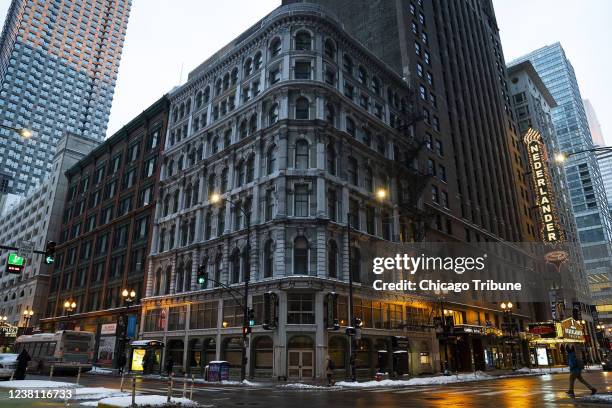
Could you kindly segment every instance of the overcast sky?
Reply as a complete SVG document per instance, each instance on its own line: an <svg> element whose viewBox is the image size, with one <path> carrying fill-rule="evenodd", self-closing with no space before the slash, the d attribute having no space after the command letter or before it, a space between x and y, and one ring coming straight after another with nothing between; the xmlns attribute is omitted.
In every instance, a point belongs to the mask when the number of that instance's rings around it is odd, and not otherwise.
<svg viewBox="0 0 612 408"><path fill-rule="evenodd" d="M171 0L134 0L109 123L108 134L112 134L174 86L184 82L189 71L280 4L280 0ZM575 69L583 98L590 99L596 111L608 144L612 144L612 46L612 25L607 21L612 15L612 0L494 0L506 62L545 45L560 41ZM0 13L3 22L11 0L0 0Z"/></svg>

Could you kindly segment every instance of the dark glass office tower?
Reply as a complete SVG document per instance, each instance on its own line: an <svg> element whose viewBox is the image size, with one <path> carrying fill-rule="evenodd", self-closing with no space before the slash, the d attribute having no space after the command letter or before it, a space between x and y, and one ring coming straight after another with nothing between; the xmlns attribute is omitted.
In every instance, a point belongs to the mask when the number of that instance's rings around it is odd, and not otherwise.
<svg viewBox="0 0 612 408"><path fill-rule="evenodd" d="M57 142L65 131L99 140L104 139L131 5L131 0L12 0L0 40L0 125L31 129L34 135L27 140L11 130L0 129L0 174L6 174L8 193L23 195L28 189L37 184L50 169Z"/></svg>

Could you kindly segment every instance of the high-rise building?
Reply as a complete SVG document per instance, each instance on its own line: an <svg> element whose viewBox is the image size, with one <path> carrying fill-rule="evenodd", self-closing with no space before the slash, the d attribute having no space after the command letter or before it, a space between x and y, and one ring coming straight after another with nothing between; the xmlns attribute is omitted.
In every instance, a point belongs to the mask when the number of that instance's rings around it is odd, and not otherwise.
<svg viewBox="0 0 612 408"><path fill-rule="evenodd" d="M45 177L45 182L8 208L6 214L0 218L0 242L4 245L16 247L23 241L31 241L35 250L43 250L48 241L58 241L65 195L68 188L68 183L65 172L99 145L99 141L67 133L60 140L55 151L51 172ZM34 312L28 325L37 327L47 305L47 297L52 266L44 264L42 255L34 254L31 258L27 256L27 262L24 270L20 275L10 274L3 270L0 274L0 315L7 317L6 323L16 326L23 324L22 313L26 309ZM4 268L8 254L6 250L0 256L0 265Z"/></svg>
<svg viewBox="0 0 612 408"><path fill-rule="evenodd" d="M0 125L30 129L34 134L27 139L10 130L0 128L0 173L9 175L8 188L12 194L23 195L50 171L55 149L62 134L67 132L102 141L105 136L131 4L131 0L56 1L52 0L12 0L0 39Z"/></svg>
<svg viewBox="0 0 612 408"><path fill-rule="evenodd" d="M601 125L597 117L594 107L588 99L583 99L585 111L594 146L605 146L605 141L601 127Z"/></svg>
<svg viewBox="0 0 612 408"><path fill-rule="evenodd" d="M598 157L598 161L603 182L608 202L608 209L612 212L612 155L609 153L603 153Z"/></svg>
<svg viewBox="0 0 612 408"><path fill-rule="evenodd" d="M559 42L541 48L517 59L508 65L512 66L529 60L557 103L557 107L551 111L559 150L569 155L565 164L565 171L580 241L582 248L591 294L595 303L599 305L612 303L612 220L596 154L592 152L582 152L594 148L582 98L573 67Z"/></svg>
<svg viewBox="0 0 612 408"><path fill-rule="evenodd" d="M96 333L95 361L98 365L109 366L115 364L116 353L124 350L124 339L134 338L137 328L141 298L145 289L146 273L146 259L150 249L152 221L158 190L160 155L166 130L169 103L167 97L163 96L86 156L66 170L66 184L56 249L56 259L48 280L49 289L41 325L43 331L73 328ZM77 304L68 317L63 304L68 300ZM136 292L129 302L123 295L123 290Z"/></svg>

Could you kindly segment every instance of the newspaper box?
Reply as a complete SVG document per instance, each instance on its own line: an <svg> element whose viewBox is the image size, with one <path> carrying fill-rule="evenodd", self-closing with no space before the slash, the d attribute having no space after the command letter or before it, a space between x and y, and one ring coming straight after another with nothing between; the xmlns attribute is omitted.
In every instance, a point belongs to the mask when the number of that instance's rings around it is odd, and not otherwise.
<svg viewBox="0 0 612 408"><path fill-rule="evenodd" d="M229 379L229 362L225 361L211 361L205 368L205 381L221 381Z"/></svg>

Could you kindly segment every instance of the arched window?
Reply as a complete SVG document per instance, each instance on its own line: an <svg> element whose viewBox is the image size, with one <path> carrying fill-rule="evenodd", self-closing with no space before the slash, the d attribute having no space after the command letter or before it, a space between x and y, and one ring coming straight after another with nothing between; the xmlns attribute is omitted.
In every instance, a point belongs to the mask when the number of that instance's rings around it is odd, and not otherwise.
<svg viewBox="0 0 612 408"><path fill-rule="evenodd" d="M308 275L308 242L304 236L300 236L295 238L294 242L293 265L293 270L294 274L299 275Z"/></svg>
<svg viewBox="0 0 612 408"><path fill-rule="evenodd" d="M192 189L191 185L187 185L187 186L185 189L184 208L188 208L191 207L192 195Z"/></svg>
<svg viewBox="0 0 612 408"><path fill-rule="evenodd" d="M204 91L203 94L203 103L208 103L210 99L210 88L211 87L207 86Z"/></svg>
<svg viewBox="0 0 612 408"><path fill-rule="evenodd" d="M175 275L175 293L177 293L182 292L183 288L184 271L184 267L182 263L181 263L179 267L177 269Z"/></svg>
<svg viewBox="0 0 612 408"><path fill-rule="evenodd" d="M173 202L172 209L173 213L175 213L179 211L179 192L180 191L176 190L173 196Z"/></svg>
<svg viewBox="0 0 612 408"><path fill-rule="evenodd" d="M162 276L162 269L158 268L156 272L155 277L153 292L152 294L153 296L160 295L161 284Z"/></svg>
<svg viewBox="0 0 612 408"><path fill-rule="evenodd" d="M171 277L172 269L169 265L166 269L164 279L164 285L163 294L168 294L170 293L171 281Z"/></svg>
<svg viewBox="0 0 612 408"><path fill-rule="evenodd" d="M170 210L170 195L168 194L164 197L163 206L163 215L164 217L168 215Z"/></svg>
<svg viewBox="0 0 612 408"><path fill-rule="evenodd" d="M380 81L377 76L373 76L372 79L372 89L376 95L380 95L381 88Z"/></svg>
<svg viewBox="0 0 612 408"><path fill-rule="evenodd" d="M215 174L213 173L209 175L208 180L208 193L209 199L215 192Z"/></svg>
<svg viewBox="0 0 612 408"><path fill-rule="evenodd" d="M330 125L335 126L335 118L336 116L334 107L330 104L326 104L325 109L325 116L326 120Z"/></svg>
<svg viewBox="0 0 612 408"><path fill-rule="evenodd" d="M265 243L264 248L263 260L264 272L264 278L268 278L273 276L273 249L274 241L270 239Z"/></svg>
<svg viewBox="0 0 612 408"><path fill-rule="evenodd" d="M221 278L222 264L223 257L220 253L216 258L215 263L214 278L216 282L214 282L214 287L216 287L220 286L219 282L221 282Z"/></svg>
<svg viewBox="0 0 612 408"><path fill-rule="evenodd" d="M305 31L301 31L296 34L295 39L295 49L298 50L311 50L312 47L311 42L311 34Z"/></svg>
<svg viewBox="0 0 612 408"><path fill-rule="evenodd" d="M240 123L239 130L239 135L240 139L246 138L248 135L248 130L247 123L246 119Z"/></svg>
<svg viewBox="0 0 612 408"><path fill-rule="evenodd" d="M236 248L232 253L231 258L231 270L230 283L236 283L240 282L240 267L241 257L239 249Z"/></svg>
<svg viewBox="0 0 612 408"><path fill-rule="evenodd" d="M191 106L191 101L190 99L186 99L188 100L184 103L186 104L185 107L185 114L187 114L187 116L190 112Z"/></svg>
<svg viewBox="0 0 612 408"><path fill-rule="evenodd" d="M245 61L244 66L244 75L245 77L249 76L252 72L252 62L251 58L249 58Z"/></svg>
<svg viewBox="0 0 612 408"><path fill-rule="evenodd" d="M262 54L261 52L257 52L254 57L253 63L254 65L255 70L259 70L261 68L262 64Z"/></svg>
<svg viewBox="0 0 612 408"><path fill-rule="evenodd" d="M271 57L275 57L279 55L282 48L281 41L278 37L274 39L273 39L271 43L270 44L270 49Z"/></svg>
<svg viewBox="0 0 612 408"><path fill-rule="evenodd" d="M257 115L255 114L253 115L252 115L249 121L249 133L252 134L256 132L257 130Z"/></svg>
<svg viewBox="0 0 612 408"><path fill-rule="evenodd" d="M184 274L184 281L183 290L186 291L190 291L191 289L191 284L192 264L190 259L185 265Z"/></svg>
<svg viewBox="0 0 612 408"><path fill-rule="evenodd" d="M177 168L178 172L182 171L184 168L184 157L181 155L178 160L177 163Z"/></svg>
<svg viewBox="0 0 612 408"><path fill-rule="evenodd" d="M226 192L227 191L228 183L228 173L229 171L227 167L222 170L221 175L219 189L219 193L222 194Z"/></svg>
<svg viewBox="0 0 612 408"><path fill-rule="evenodd" d="M356 135L356 130L355 123L352 119L347 117L346 120L346 132L353 137L357 136Z"/></svg>
<svg viewBox="0 0 612 408"><path fill-rule="evenodd" d="M372 192L373 190L373 175L371 167L366 165L364 168L364 186L368 191Z"/></svg>
<svg viewBox="0 0 612 408"><path fill-rule="evenodd" d="M158 252L164 252L165 248L164 249L165 244L166 232L165 228L162 228L160 233L159 240L158 248Z"/></svg>
<svg viewBox="0 0 612 408"><path fill-rule="evenodd" d="M309 168L309 153L308 149L309 149L308 143L305 139L301 139L296 142L295 165L295 167L299 169L305 169Z"/></svg>
<svg viewBox="0 0 612 408"><path fill-rule="evenodd" d="M173 176L174 168L174 161L171 159L168 163L166 168L167 170L167 177L171 177Z"/></svg>
<svg viewBox="0 0 612 408"><path fill-rule="evenodd" d="M369 147L371 146L372 140L371 132L369 130L365 129L363 131L363 143Z"/></svg>
<svg viewBox="0 0 612 408"><path fill-rule="evenodd" d="M268 148L266 158L266 174L269 175L276 171L276 147L277 146L273 145L272 146Z"/></svg>
<svg viewBox="0 0 612 408"><path fill-rule="evenodd" d="M216 81L215 85L215 89L216 95L217 95L221 94L222 90L222 79L220 78Z"/></svg>
<svg viewBox="0 0 612 408"><path fill-rule="evenodd" d="M226 73L223 78L223 89L226 90L229 88L230 82L230 77L229 73Z"/></svg>
<svg viewBox="0 0 612 408"><path fill-rule="evenodd" d="M251 155L248 159L246 165L246 182L249 183L253 181L254 179L254 155Z"/></svg>
<svg viewBox="0 0 612 408"><path fill-rule="evenodd" d="M301 97L296 100L295 114L295 118L298 119L309 119L309 103L308 99L304 97Z"/></svg>
<svg viewBox="0 0 612 408"><path fill-rule="evenodd" d="M185 113L185 107L184 103L180 105L179 110L179 118L181 118L182 119Z"/></svg>
<svg viewBox="0 0 612 408"><path fill-rule="evenodd" d="M194 205L198 203L199 201L199 181L196 181L193 186L192 191L192 205Z"/></svg>
<svg viewBox="0 0 612 408"><path fill-rule="evenodd" d="M330 240L328 244L328 276L331 278L337 278L338 262L338 247L335 240Z"/></svg>
<svg viewBox="0 0 612 408"><path fill-rule="evenodd" d="M238 80L238 69L236 68L234 68L231 73L231 79L230 77L231 84L232 86L236 85L236 84Z"/></svg>
<svg viewBox="0 0 612 408"><path fill-rule="evenodd" d="M329 174L336 175L337 170L336 163L337 156L336 158L336 152L333 146L331 144L327 146L326 153L327 170Z"/></svg>
<svg viewBox="0 0 612 408"><path fill-rule="evenodd" d="M198 91L196 95L195 101L196 103L196 107L199 108L202 106L203 98L202 92L200 91Z"/></svg>
<svg viewBox="0 0 612 408"><path fill-rule="evenodd" d="M325 54L328 58L335 59L336 52L336 48L333 40L327 38L324 45L324 50Z"/></svg>
<svg viewBox="0 0 612 408"><path fill-rule="evenodd" d="M343 57L343 69L350 75L352 75L353 69L353 62L350 56L346 54L344 54Z"/></svg>
<svg viewBox="0 0 612 408"><path fill-rule="evenodd" d="M236 187L240 187L244 184L245 176L245 168L243 160L240 160L237 165L235 169L236 181Z"/></svg>
<svg viewBox="0 0 612 408"><path fill-rule="evenodd" d="M173 122L177 122L178 120L179 115L179 111L178 108L176 108L173 110L173 114L172 118Z"/></svg>
<svg viewBox="0 0 612 408"><path fill-rule="evenodd" d="M360 251L357 247L351 246L351 257L349 262L350 273L352 274L352 278L353 282L361 282L361 256Z"/></svg>
<svg viewBox="0 0 612 408"><path fill-rule="evenodd" d="M215 136L212 141L211 148L211 152L212 154L216 154L219 150L219 138L216 136Z"/></svg>
<svg viewBox="0 0 612 408"><path fill-rule="evenodd" d="M360 65L358 69L358 79L360 83L366 86L367 86L368 76L366 69L362 66Z"/></svg>
<svg viewBox="0 0 612 408"><path fill-rule="evenodd" d="M279 113L279 107L277 103L275 103L270 107L268 115L268 122L270 126L278 121Z"/></svg>
<svg viewBox="0 0 612 408"><path fill-rule="evenodd" d="M353 157L349 157L348 160L347 172L348 174L348 182L356 186L358 185L358 164L357 160Z"/></svg>
<svg viewBox="0 0 612 408"><path fill-rule="evenodd" d="M212 214L213 213L209 212L206 214L205 221L205 232L204 236L205 240L209 240L211 238L212 226Z"/></svg>

